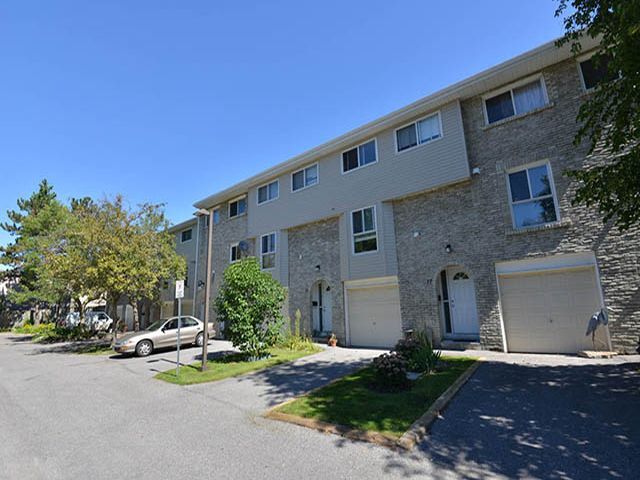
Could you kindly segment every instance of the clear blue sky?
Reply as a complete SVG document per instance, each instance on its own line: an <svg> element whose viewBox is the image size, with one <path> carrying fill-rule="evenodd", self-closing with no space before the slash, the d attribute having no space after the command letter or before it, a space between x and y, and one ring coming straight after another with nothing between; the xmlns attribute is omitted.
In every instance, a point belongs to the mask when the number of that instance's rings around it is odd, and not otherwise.
<svg viewBox="0 0 640 480"><path fill-rule="evenodd" d="M100 197L123 193L132 205L145 201L166 203L168 216L174 223L191 217L193 202L303 151L446 86L561 35L562 23L554 18L555 0L412 1L263 1L165 0L43 1L5 0L0 7L0 219L4 220L6 210L15 206L16 197L29 195L46 176L63 200L87 195ZM0 245L10 240L0 231Z"/></svg>

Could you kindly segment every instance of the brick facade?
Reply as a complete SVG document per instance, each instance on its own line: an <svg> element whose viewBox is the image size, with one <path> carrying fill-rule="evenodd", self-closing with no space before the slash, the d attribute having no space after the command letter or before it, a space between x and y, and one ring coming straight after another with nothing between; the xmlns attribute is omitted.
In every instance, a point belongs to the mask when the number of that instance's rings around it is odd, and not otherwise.
<svg viewBox="0 0 640 480"><path fill-rule="evenodd" d="M636 350L640 333L640 276L639 253L640 227L623 234L611 225L603 225L600 215L593 209L570 205L576 185L562 173L567 169L574 169L599 160L597 156L587 158L587 145L575 147L572 143L576 130L576 114L584 96L575 62L569 60L544 70L543 75L551 105L521 117L509 119L497 125L485 126L481 96L461 102L470 168L480 167L481 173L467 182L394 202L394 210L403 328L430 327L436 339L443 337L436 288L438 273L448 265L463 265L475 283L481 343L485 348L502 349L503 341L501 329L495 263L505 261L563 253L594 252L597 260L605 302L611 310L610 332L614 350L630 352ZM550 162L562 221L556 227L526 231L513 231L507 186L506 169L543 160ZM445 245L451 245L452 253L445 253Z"/></svg>
<svg viewBox="0 0 640 480"><path fill-rule="evenodd" d="M345 330L343 285L340 277L340 252L339 221L338 217L294 228L288 230L289 284L289 310L291 319L295 318L295 310L300 309L302 316L301 328L307 333L312 333L312 320L311 291L314 284L321 280L325 280L330 288L332 299L332 319L333 331L338 337L340 343L345 344L346 334Z"/></svg>

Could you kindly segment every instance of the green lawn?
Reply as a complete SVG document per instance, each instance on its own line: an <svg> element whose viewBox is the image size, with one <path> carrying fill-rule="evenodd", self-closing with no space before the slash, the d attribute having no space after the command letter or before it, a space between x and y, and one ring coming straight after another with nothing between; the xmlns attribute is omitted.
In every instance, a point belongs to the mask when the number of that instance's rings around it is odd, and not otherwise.
<svg viewBox="0 0 640 480"><path fill-rule="evenodd" d="M366 431L374 431L395 440L408 430L412 423L425 413L433 402L468 368L475 363L475 359L456 357L442 357L448 368L428 375L416 381L410 390L391 393L383 393L367 388L374 382L374 373L372 367L367 367L292 402L279 407L276 411L305 418L309 418L333 424L347 426Z"/></svg>
<svg viewBox="0 0 640 480"><path fill-rule="evenodd" d="M157 374L156 378L175 384L186 385L216 381L245 374L295 360L302 357L321 351L317 346L312 349L301 351L295 351L287 349L277 348L270 349L271 356L266 359L252 362L244 361L240 354L229 354L219 359L208 361L208 370L204 372L200 372L201 362L196 362L190 365L181 367L179 377L176 377L176 370L173 369Z"/></svg>

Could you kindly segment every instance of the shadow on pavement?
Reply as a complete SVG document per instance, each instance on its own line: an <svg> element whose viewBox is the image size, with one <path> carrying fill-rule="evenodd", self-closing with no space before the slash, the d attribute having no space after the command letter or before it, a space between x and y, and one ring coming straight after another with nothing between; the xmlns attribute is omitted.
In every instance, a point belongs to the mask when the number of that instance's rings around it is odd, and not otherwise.
<svg viewBox="0 0 640 480"><path fill-rule="evenodd" d="M402 460L430 460L437 467L449 470L464 478L482 478L501 475L507 478L583 479L617 478L637 478L640 462L640 364L567 366L558 367L488 363L481 366L435 424L426 440L415 451L399 455L389 453L387 469L410 477L425 474L416 472L414 466L407 467Z"/></svg>

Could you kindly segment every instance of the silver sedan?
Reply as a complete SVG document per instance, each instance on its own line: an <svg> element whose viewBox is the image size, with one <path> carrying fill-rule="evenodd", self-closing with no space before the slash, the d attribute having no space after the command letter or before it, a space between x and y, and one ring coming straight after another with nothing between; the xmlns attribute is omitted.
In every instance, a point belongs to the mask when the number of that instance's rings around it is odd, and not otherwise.
<svg viewBox="0 0 640 480"><path fill-rule="evenodd" d="M174 317L159 320L151 324L147 329L136 332L129 332L118 337L113 347L114 350L119 353L134 353L142 357L146 356L152 353L155 349L169 347L176 347L178 338L178 321L180 320L180 344L193 344L200 347L203 345L204 337L204 322L192 316L184 316L182 317ZM214 332L211 323L209 326L209 335L213 336Z"/></svg>

